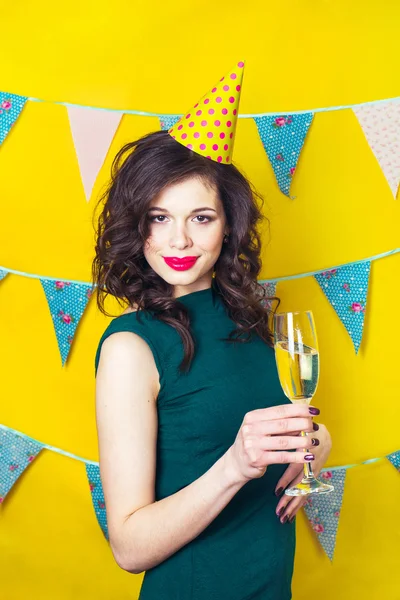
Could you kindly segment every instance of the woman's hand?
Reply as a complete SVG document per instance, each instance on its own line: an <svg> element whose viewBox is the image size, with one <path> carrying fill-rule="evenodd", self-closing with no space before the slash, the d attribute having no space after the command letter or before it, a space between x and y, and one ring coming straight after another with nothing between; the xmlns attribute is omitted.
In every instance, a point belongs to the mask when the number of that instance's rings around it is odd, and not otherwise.
<svg viewBox="0 0 400 600"><path fill-rule="evenodd" d="M295 463L299 465L295 473L299 473L302 469L302 465L308 460L314 460L313 454L303 452L310 444L310 439L298 436L299 431L313 432L312 416L320 411L316 408L303 404L296 404L292 403L261 409L257 409L246 414L237 435L234 443L227 451L225 461L227 471L233 481L245 483L251 479L262 477L270 464ZM287 450L298 450L292 453Z"/></svg>
<svg viewBox="0 0 400 600"><path fill-rule="evenodd" d="M332 442L331 437L325 425L319 423L319 431L312 431L312 437L318 439L320 443L316 446L312 446L312 451L316 459L312 462L312 467L315 477L317 478L328 458L332 447ZM305 503L309 496L288 496L284 494L279 501L276 510L276 514L282 523L288 521L292 522L296 514ZM293 486L300 482L304 474L302 464L291 463L288 467L276 486L276 495L280 495L285 488ZM309 436L309 443L311 443L311 436ZM298 438L304 440L304 437Z"/></svg>

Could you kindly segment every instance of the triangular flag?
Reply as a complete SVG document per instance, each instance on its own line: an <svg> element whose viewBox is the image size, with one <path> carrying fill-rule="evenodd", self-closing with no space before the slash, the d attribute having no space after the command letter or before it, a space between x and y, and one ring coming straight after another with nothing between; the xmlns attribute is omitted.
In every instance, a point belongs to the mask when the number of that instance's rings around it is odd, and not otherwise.
<svg viewBox="0 0 400 600"><path fill-rule="evenodd" d="M114 136L122 117L122 113L114 111L76 106L67 106L68 115L83 184L87 201L89 201L96 178L101 168Z"/></svg>
<svg viewBox="0 0 400 600"><path fill-rule="evenodd" d="M396 199L400 178L400 102L395 102L391 101L353 107L353 111L357 117L360 125L365 135L370 147L376 158L385 176L394 197Z"/></svg>
<svg viewBox="0 0 400 600"><path fill-rule="evenodd" d="M0 281L1 281L7 276L8 272L2 269L0 269Z"/></svg>
<svg viewBox="0 0 400 600"><path fill-rule="evenodd" d="M347 265L339 268L326 271L315 275L316 279L347 330L352 340L357 354L361 343L365 316L370 270L370 261L364 261L366 262Z"/></svg>
<svg viewBox="0 0 400 600"><path fill-rule="evenodd" d="M400 450L398 451L385 456L393 465L400 473Z"/></svg>
<svg viewBox="0 0 400 600"><path fill-rule="evenodd" d="M92 501L98 522L107 540L109 539L105 503L100 474L100 470L98 465L85 463L88 481L91 493Z"/></svg>
<svg viewBox="0 0 400 600"><path fill-rule="evenodd" d="M318 537L319 541L332 562L336 543L336 539L342 503L346 473L346 469L331 470L322 471L319 476L319 480L323 481L325 480L334 486L334 490L328 494L310 494L307 499L304 505L304 509L313 529Z"/></svg>
<svg viewBox="0 0 400 600"><path fill-rule="evenodd" d="M3 142L20 114L27 100L27 97L0 91L0 144Z"/></svg>
<svg viewBox="0 0 400 600"><path fill-rule="evenodd" d="M74 337L77 327L92 293L92 287L87 284L74 283L66 281L56 281L44 279L40 279L47 299L55 330L63 365L67 359Z"/></svg>
<svg viewBox="0 0 400 600"><path fill-rule="evenodd" d="M160 126L162 130L168 130L172 128L179 120L180 119L180 115L162 115L158 117L160 121Z"/></svg>
<svg viewBox="0 0 400 600"><path fill-rule="evenodd" d="M277 283L276 281L272 282L265 282L259 281L260 285L265 289L265 298L262 298L260 302L262 306L270 310L272 309L271 305L271 301L267 298L273 298L276 294L276 287Z"/></svg>
<svg viewBox="0 0 400 600"><path fill-rule="evenodd" d="M275 174L280 190L286 195L293 199L289 194L291 184L302 148L309 128L313 119L314 113L310 112L301 114L274 116L268 116L254 117L262 143L266 152Z"/></svg>
<svg viewBox="0 0 400 600"><path fill-rule="evenodd" d="M175 140L192 151L216 162L224 164L231 164L235 138L244 69L244 61L239 61L230 72L220 79L218 83L197 102L168 132Z"/></svg>
<svg viewBox="0 0 400 600"><path fill-rule="evenodd" d="M20 435L10 430L0 430L0 502L1 504L14 484L43 448L43 445L36 441Z"/></svg>

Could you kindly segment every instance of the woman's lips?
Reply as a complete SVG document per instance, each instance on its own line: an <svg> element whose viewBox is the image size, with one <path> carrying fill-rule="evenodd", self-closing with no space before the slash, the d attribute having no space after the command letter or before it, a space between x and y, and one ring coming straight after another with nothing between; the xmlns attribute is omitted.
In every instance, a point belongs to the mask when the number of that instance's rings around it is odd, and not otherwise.
<svg viewBox="0 0 400 600"><path fill-rule="evenodd" d="M163 257L166 264L175 270L180 271L188 270L189 269L194 265L197 260L198 257L192 257L179 261L179 259L173 258Z"/></svg>

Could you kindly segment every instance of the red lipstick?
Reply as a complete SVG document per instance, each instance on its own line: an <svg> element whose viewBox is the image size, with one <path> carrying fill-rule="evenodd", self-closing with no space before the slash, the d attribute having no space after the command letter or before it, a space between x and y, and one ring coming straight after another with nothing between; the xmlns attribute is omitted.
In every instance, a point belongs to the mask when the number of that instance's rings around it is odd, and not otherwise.
<svg viewBox="0 0 400 600"><path fill-rule="evenodd" d="M182 271L190 269L196 262L198 257L194 256L190 256L182 258L176 257L163 257L166 264L175 270Z"/></svg>

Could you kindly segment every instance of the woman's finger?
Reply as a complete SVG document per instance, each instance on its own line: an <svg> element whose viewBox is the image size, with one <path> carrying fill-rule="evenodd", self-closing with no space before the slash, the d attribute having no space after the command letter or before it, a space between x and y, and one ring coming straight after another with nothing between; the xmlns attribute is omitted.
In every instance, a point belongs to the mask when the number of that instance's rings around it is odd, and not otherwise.
<svg viewBox="0 0 400 600"><path fill-rule="evenodd" d="M279 480L276 485L275 492L277 496L281 495L284 489L290 485L295 485L300 482L302 478L304 473L304 469L303 465L299 464L290 464L287 468L282 476ZM314 465L313 468L314 471Z"/></svg>
<svg viewBox="0 0 400 600"><path fill-rule="evenodd" d="M315 455L313 453L296 452L266 451L262 451L262 462L264 465L275 464L280 464L299 463L303 464L307 462L311 462L315 459ZM251 451L251 447L247 449ZM244 443L247 444L248 440Z"/></svg>
<svg viewBox="0 0 400 600"><path fill-rule="evenodd" d="M245 438L246 447L249 447L246 441L251 440L252 442L251 446L263 450L272 450L297 449L299 450L308 448L318 444L318 439L314 443L312 437L292 436L266 436L257 438L250 436L246 436Z"/></svg>
<svg viewBox="0 0 400 600"><path fill-rule="evenodd" d="M246 433L260 435L282 435L294 432L304 431L309 432L313 431L313 422L311 417L305 417L301 418L278 419L269 421L255 421L251 422L243 421L243 432Z"/></svg>
<svg viewBox="0 0 400 600"><path fill-rule="evenodd" d="M277 516L282 524L288 522L286 521L292 522L295 516L305 503L308 496L291 497L285 495L284 499L278 505L276 512Z"/></svg>
<svg viewBox="0 0 400 600"><path fill-rule="evenodd" d="M272 434L272 436L278 435L289 436L299 436L301 435L301 431L300 430L298 431L289 432L285 432L278 434ZM320 427L317 422L313 422L312 428L313 429L306 432L308 433L312 433L318 431Z"/></svg>

